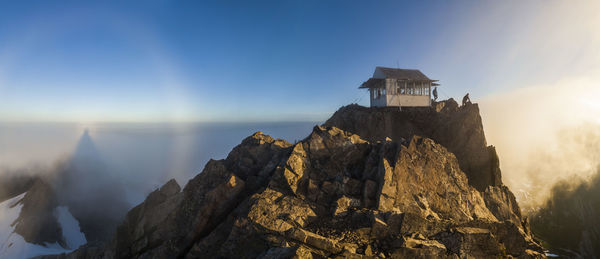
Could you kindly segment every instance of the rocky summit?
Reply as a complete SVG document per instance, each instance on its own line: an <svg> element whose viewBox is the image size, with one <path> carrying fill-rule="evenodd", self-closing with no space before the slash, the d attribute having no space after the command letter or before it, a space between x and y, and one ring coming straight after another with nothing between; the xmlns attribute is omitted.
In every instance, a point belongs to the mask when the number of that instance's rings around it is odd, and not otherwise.
<svg viewBox="0 0 600 259"><path fill-rule="evenodd" d="M242 141L224 160L210 160L202 171L182 189L173 179L150 194L145 201L129 211L111 242L103 246L86 245L69 254L56 255L45 258L496 258L501 257L544 258L543 249L532 235L510 190L502 184L498 158L493 147L487 147L477 104L458 105L452 100L438 103L432 109L411 109L367 108L354 105L343 107L322 126L316 126L307 138L293 145L258 132Z"/></svg>

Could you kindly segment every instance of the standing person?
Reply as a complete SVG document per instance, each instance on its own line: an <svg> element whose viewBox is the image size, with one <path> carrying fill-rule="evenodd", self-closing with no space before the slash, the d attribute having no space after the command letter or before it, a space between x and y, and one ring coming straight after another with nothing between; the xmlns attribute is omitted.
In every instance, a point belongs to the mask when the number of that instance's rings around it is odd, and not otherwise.
<svg viewBox="0 0 600 259"><path fill-rule="evenodd" d="M436 101L438 97L437 88L436 86L435 89L434 87L432 94L433 92L434 101Z"/></svg>

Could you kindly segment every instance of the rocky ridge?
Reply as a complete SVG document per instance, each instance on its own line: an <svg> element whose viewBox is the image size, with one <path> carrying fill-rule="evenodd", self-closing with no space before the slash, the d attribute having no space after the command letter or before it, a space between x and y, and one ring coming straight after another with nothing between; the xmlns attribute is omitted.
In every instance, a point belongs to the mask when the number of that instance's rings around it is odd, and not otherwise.
<svg viewBox="0 0 600 259"><path fill-rule="evenodd" d="M52 256L46 258L385 258L492 258L503 257L544 258L542 249L532 236L526 220L521 217L514 196L501 182L495 151L486 146L478 109L454 106L453 101L446 101L435 110L389 111L353 106L341 108L324 126L317 126L307 138L293 145L258 132L242 141L224 160L210 160L202 171L182 189L173 179L152 193L144 201L129 212L110 243L103 247L84 246L72 253ZM368 122L374 123L372 130L355 133ZM432 131L425 127L435 125L443 128ZM403 126L390 128L386 123ZM478 152L470 156L469 150Z"/></svg>

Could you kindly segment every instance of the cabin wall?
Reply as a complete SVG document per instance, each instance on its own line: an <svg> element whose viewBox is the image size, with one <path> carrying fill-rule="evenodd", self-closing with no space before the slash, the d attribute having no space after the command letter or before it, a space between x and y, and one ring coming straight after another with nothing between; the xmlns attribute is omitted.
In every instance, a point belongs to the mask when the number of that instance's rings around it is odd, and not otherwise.
<svg viewBox="0 0 600 259"><path fill-rule="evenodd" d="M390 78L385 78L385 83L384 88L370 88L370 103L371 107L426 107L431 106L431 85L429 82L425 83L420 83L408 82L401 80ZM378 68L372 77L375 78L380 76L385 77ZM375 93L380 90L381 95Z"/></svg>
<svg viewBox="0 0 600 259"><path fill-rule="evenodd" d="M377 90L375 89L370 89L370 106L373 107L385 107L387 104L387 100L386 96L388 95L383 95L378 98L375 98L374 90L375 91Z"/></svg>
<svg viewBox="0 0 600 259"><path fill-rule="evenodd" d="M397 88L398 85L404 85L406 82L400 82L396 79L386 79L386 93L388 93L385 97L386 100L385 105L388 106L416 107L426 107L431 105L430 94L430 83L424 84L423 83L423 87L428 87L422 90L426 91L419 95L415 94L402 94L398 93Z"/></svg>
<svg viewBox="0 0 600 259"><path fill-rule="evenodd" d="M429 96L413 95L386 95L386 106L391 106L414 107L426 107L431 105Z"/></svg>

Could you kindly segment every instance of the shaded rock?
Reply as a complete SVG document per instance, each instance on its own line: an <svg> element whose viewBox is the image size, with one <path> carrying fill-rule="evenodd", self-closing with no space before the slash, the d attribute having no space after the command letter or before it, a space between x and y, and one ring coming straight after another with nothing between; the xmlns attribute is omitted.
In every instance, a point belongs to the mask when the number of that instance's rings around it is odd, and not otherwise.
<svg viewBox="0 0 600 259"><path fill-rule="evenodd" d="M12 224L14 225L14 232L22 236L27 242L42 245L46 243L53 243L58 242L61 246L66 247L66 244L62 234L62 230L54 211L58 205L58 201L51 185L45 179L38 178L29 189L23 198L15 205L20 204L22 207L18 217Z"/></svg>
<svg viewBox="0 0 600 259"><path fill-rule="evenodd" d="M19 195L27 191L34 184L38 177L32 175L28 172L21 170L10 171L8 170L4 171L0 170L0 203L11 198Z"/></svg>
<svg viewBox="0 0 600 259"><path fill-rule="evenodd" d="M341 215L339 214L345 213L350 209L355 208L359 208L361 204L360 205L360 200L356 199L353 199L346 196L343 196L337 200L335 210L333 214L336 216Z"/></svg>
<svg viewBox="0 0 600 259"><path fill-rule="evenodd" d="M501 256L503 252L500 245L493 235L487 229L467 227L460 227L447 232L443 232L436 235L436 239L443 243L448 250L462 258L496 258Z"/></svg>
<svg viewBox="0 0 600 259"><path fill-rule="evenodd" d="M303 258L309 259L313 258L311 252L302 247L273 247L268 250L265 254L259 256L260 259L270 259L289 258L298 259Z"/></svg>

